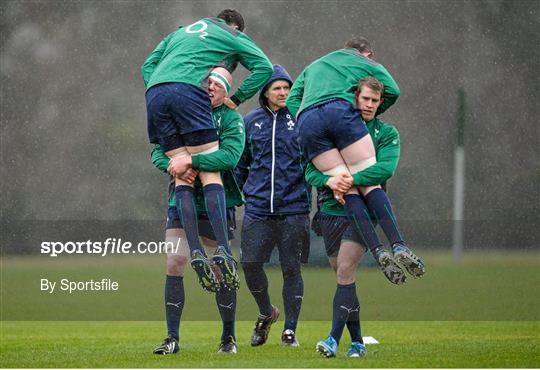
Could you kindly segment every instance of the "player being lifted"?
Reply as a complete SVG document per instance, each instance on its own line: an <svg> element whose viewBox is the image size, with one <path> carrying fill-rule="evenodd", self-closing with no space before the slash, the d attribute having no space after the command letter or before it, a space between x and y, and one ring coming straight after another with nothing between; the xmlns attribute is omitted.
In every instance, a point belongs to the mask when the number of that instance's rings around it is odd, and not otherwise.
<svg viewBox="0 0 540 370"><path fill-rule="evenodd" d="M358 178L360 172L375 164L376 158L373 142L358 110L355 106L355 93L359 80L371 75L384 84L384 90L381 102L376 114L382 113L396 101L400 93L397 84L385 68L372 60L373 52L368 41L363 38L356 38L347 42L344 48L328 54L313 62L304 69L293 85L287 101L288 109L298 117L299 131L299 140L305 156L320 171L329 176L351 175ZM344 205L345 211L351 222L363 237L364 241L387 278L394 284L403 284L406 279L404 272L396 262L398 261L415 277L423 276L425 270L423 262L405 245L389 200L380 186L354 186L347 190L344 195L338 190L334 194ZM393 256L384 249L376 234L370 218L370 211L374 214L391 244Z"/></svg>
<svg viewBox="0 0 540 370"><path fill-rule="evenodd" d="M226 195L226 210L229 229L228 234L229 239L233 238L232 227L234 223L234 207L244 204L242 195L234 177L233 170L240 158L244 147L244 132L242 115L222 104L232 84L232 76L226 69L219 67L212 70L209 79L208 91L211 101L213 118L216 123L219 139L219 150L208 154L182 157L184 164L179 161L172 163L157 143L152 150L152 161L157 168L164 172L184 172L182 179L190 183L195 182L194 187L198 219L199 233L207 250L215 251L217 245L215 236L208 220L201 183L196 177L199 171L221 171ZM181 217L176 206L174 187L174 178L171 177L171 185L169 189L169 203L167 215L166 240L175 245L181 244L179 250L169 250L167 256L167 273L165 285L165 307L168 335L162 344L154 350L154 354L171 354L179 351L179 326L185 299L183 280L185 266L189 257L189 248L186 243ZM221 286L205 285L208 290L216 293L216 302L222 321L222 330L219 353L237 353L235 333L236 290L228 290L221 282ZM188 164L192 166L188 171L184 167Z"/></svg>
<svg viewBox="0 0 540 370"><path fill-rule="evenodd" d="M359 80L357 92L357 105L375 146L377 163L353 177L349 175L328 176L319 171L310 163L306 170L306 181L318 188L323 201L318 218L329 262L336 272L337 286L333 302L333 315L331 332L327 338L317 344L317 351L328 357L335 357L345 324L351 336L351 344L347 352L347 357L362 357L367 353L362 337L360 321L360 305L356 290L356 270L367 249L364 240L348 219L343 207L332 195L331 189L344 193L352 186L371 186L380 184L384 187L397 168L400 154L400 140L398 131L395 127L374 117L382 99L383 85L373 77L367 77Z"/></svg>
<svg viewBox="0 0 540 370"><path fill-rule="evenodd" d="M161 41L142 66L142 77L147 88L146 95L149 139L151 143L159 144L167 156L174 161L195 154L207 154L218 150L218 139L212 116L212 109L207 90L208 79L211 69L220 65L230 68L238 62L249 70L251 74L225 104L233 108L253 96L272 74L272 65L264 53L243 33L244 21L240 13L228 9L223 11L215 18L205 18L185 27L181 27ZM230 252L227 233L225 194L219 172L201 171L198 175L202 183L209 218L218 245L211 261L219 266L229 289L236 289L238 280L236 264ZM191 255L191 265L196 271L203 289L216 284L211 266L199 239L196 210L192 185L180 178L183 173L176 173L175 188L177 208L182 220Z"/></svg>

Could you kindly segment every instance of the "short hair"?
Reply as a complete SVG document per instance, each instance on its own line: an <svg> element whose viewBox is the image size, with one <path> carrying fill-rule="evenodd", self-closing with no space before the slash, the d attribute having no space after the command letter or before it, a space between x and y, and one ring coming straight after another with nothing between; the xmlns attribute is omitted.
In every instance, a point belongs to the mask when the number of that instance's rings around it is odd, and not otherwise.
<svg viewBox="0 0 540 370"><path fill-rule="evenodd" d="M366 38L362 37L355 37L346 42L345 47L346 48L353 48L357 49L360 53L366 52L370 54L373 54L373 50L370 43Z"/></svg>
<svg viewBox="0 0 540 370"><path fill-rule="evenodd" d="M233 25L233 24L237 26L239 31L243 31L245 27L244 19L240 13L234 9L225 9L220 12L217 16L217 18L223 19L228 25Z"/></svg>
<svg viewBox="0 0 540 370"><path fill-rule="evenodd" d="M356 92L357 92L357 96L361 91L362 87L366 86L374 91L379 92L382 99L384 90L384 85L379 81L373 77L369 76L359 80Z"/></svg>

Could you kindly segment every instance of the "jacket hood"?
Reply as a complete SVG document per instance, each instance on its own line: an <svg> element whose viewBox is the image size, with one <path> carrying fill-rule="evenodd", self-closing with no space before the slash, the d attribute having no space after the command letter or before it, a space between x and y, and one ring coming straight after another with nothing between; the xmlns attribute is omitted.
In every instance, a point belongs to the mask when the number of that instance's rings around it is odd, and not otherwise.
<svg viewBox="0 0 540 370"><path fill-rule="evenodd" d="M293 82L290 76L283 66L274 63L273 68L273 73L271 77L267 82L262 88L259 97L259 101L260 105L264 108L267 104L267 98L263 95L268 89L272 83L278 80L284 80L288 82L292 88Z"/></svg>

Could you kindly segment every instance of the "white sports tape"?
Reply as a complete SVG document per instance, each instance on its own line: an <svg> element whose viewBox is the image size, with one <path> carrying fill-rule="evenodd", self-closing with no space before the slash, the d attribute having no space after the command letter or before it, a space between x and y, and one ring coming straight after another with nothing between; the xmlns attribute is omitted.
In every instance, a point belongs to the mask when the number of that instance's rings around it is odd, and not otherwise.
<svg viewBox="0 0 540 370"><path fill-rule="evenodd" d="M176 153L171 156L170 157L170 158L185 157L190 155L188 151L185 149L181 151Z"/></svg>
<svg viewBox="0 0 540 370"><path fill-rule="evenodd" d="M345 164L341 164L329 170L325 171L323 171L323 174L330 176L337 176L344 173L348 174L350 173L348 168Z"/></svg>
<svg viewBox="0 0 540 370"><path fill-rule="evenodd" d="M361 161L354 165L349 165L348 167L352 175L356 173L364 170L375 164L376 164L376 157L372 157L365 160Z"/></svg>
<svg viewBox="0 0 540 370"><path fill-rule="evenodd" d="M196 153L197 154L206 155L204 154L209 154L215 152L219 150L219 146L217 145L210 148L200 152Z"/></svg>

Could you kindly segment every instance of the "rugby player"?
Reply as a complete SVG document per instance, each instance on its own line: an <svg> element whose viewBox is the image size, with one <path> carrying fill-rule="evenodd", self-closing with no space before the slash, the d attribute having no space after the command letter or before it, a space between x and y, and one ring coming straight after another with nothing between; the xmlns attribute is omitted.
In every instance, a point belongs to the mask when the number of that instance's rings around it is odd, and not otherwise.
<svg viewBox="0 0 540 370"><path fill-rule="evenodd" d="M230 69L239 62L252 73L224 104L235 107L255 94L266 82L272 73L272 65L264 53L243 33L244 19L236 10L223 10L216 18L205 18L185 27L181 27L161 41L142 66L142 76L147 89L146 94L149 139L151 143L159 144L168 157L177 160L190 155L211 153L218 150L218 139L212 116L212 108L207 88L210 71L215 67L221 65ZM203 185L204 197L207 204L208 216L218 245L212 260L221 270L226 284L232 289L238 287L233 282L237 281L236 263L231 255L228 243L225 197L225 193L219 172L202 170L198 175ZM183 219L183 224L191 255L191 265L197 273L203 288L207 289L207 285L216 285L210 263L199 239L196 209L194 205L193 185L181 179L183 172L170 172L175 178L177 208Z"/></svg>
<svg viewBox="0 0 540 370"><path fill-rule="evenodd" d="M351 344L347 352L347 357L362 357L367 353L362 337L359 313L360 306L356 291L355 281L357 268L364 254L367 250L363 238L351 224L345 213L343 206L332 196L332 192L326 191L326 196L320 210L319 220L327 254L330 264L336 272L337 286L333 302L333 315L331 332L327 339L317 342L316 350L328 358L336 356L338 346L346 324L351 337ZM342 174L332 177L319 172L311 162L306 169L306 180L312 185L322 190L337 189L344 194L350 186L367 186L380 185L384 188L389 178L393 176L398 164L400 153L400 138L397 129L393 126L375 117L376 112L382 101L383 85L373 77L367 77L359 80L357 92L357 105L365 122L375 146L377 163L363 171L354 177Z"/></svg>
<svg viewBox="0 0 540 370"><path fill-rule="evenodd" d="M188 183L194 183L194 187L198 220L198 230L204 245L208 251L214 252L217 247L216 237L208 220L208 213L204 203L202 184L197 178L198 171L221 171L226 197L226 211L229 230L228 235L229 239L233 239L234 215L234 207L244 204L242 195L234 177L233 171L243 151L245 139L242 116L236 111L229 108L223 104L232 84L232 75L225 68L216 68L211 71L208 83L208 92L211 100L213 117L217 127L220 149L209 154L189 156L191 168L181 177ZM185 300L183 281L184 271L189 255L189 248L186 242L182 221L176 205L174 186L174 180L171 176L171 186L169 190L169 202L166 229L166 240L173 246L180 246L179 250L169 249L167 256L167 264L165 288L165 306L168 335L161 345L154 350L154 354L171 354L179 351L179 330L180 320ZM216 293L215 298L222 321L222 332L219 353L237 353L235 333L236 290L230 289L223 282L218 287L207 282L202 283L208 290ZM175 166L166 155L158 143L152 149L152 163L163 172L170 171ZM218 275L220 271L215 269Z"/></svg>
<svg viewBox="0 0 540 370"><path fill-rule="evenodd" d="M398 86L388 71L380 64L372 60L373 52L369 42L363 38L354 38L346 43L345 48L335 51L320 58L306 67L295 82L288 97L287 104L290 111L298 117L299 131L299 140L305 156L319 170L329 176L348 175L355 176L376 163L376 156L372 140L359 112L355 105L355 93L359 79L372 75L384 85L383 98L375 114L380 114L394 104L400 93ZM343 197L338 190L335 195L343 204L348 217L363 237L364 241L387 278L394 284L403 284L406 279L404 272L395 260L399 260L409 270L421 276L424 269L422 262L405 246L388 198L379 186L351 186ZM375 214L383 230L389 239L393 250L393 255L386 251L375 232L369 213L369 209Z"/></svg>

